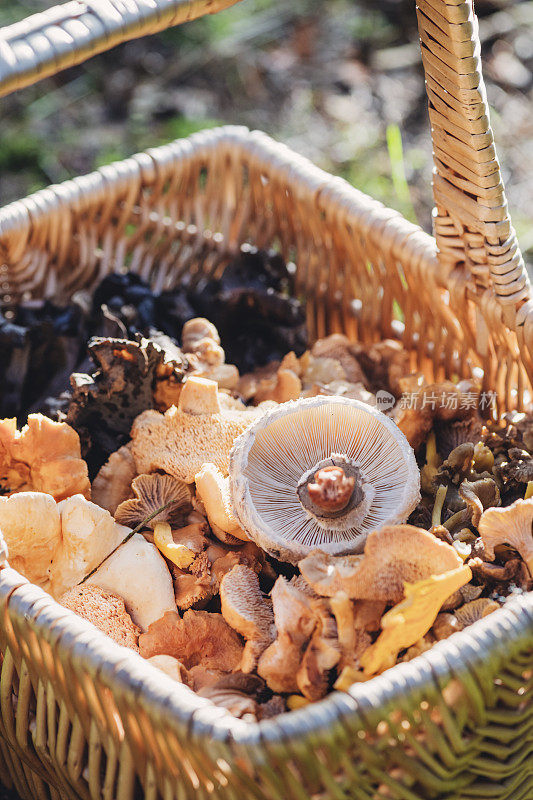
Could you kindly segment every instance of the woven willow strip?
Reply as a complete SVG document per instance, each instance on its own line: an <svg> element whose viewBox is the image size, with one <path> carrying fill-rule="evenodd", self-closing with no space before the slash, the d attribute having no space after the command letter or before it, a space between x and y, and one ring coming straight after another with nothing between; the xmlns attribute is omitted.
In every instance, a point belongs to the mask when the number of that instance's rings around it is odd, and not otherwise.
<svg viewBox="0 0 533 800"><path fill-rule="evenodd" d="M208 14L215 13L236 4L237 0L72 0L0 30L0 96L33 84L37 81L83 61L122 42L161 31Z"/></svg>
<svg viewBox="0 0 533 800"><path fill-rule="evenodd" d="M477 288L482 291L492 286L501 304L513 306L520 301L529 298L530 288L527 274L510 219L490 125L488 105L481 69L478 23L470 0L418 0L417 11L423 63L425 68L435 167L433 184L435 204L434 227L442 270L448 275L460 262L466 265Z"/></svg>

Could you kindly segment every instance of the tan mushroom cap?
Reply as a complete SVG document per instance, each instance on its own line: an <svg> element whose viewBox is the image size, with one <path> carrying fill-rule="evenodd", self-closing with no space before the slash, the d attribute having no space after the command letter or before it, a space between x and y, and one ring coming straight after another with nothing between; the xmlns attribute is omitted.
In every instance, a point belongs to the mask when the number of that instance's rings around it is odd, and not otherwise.
<svg viewBox="0 0 533 800"><path fill-rule="evenodd" d="M8 548L9 564L32 582L48 588L49 568L52 560L61 542L61 531L60 514L56 503L51 495L37 492L21 492L6 498L0 498L0 528Z"/></svg>
<svg viewBox="0 0 533 800"><path fill-rule="evenodd" d="M509 506L501 508L490 508L482 514L479 524L478 529L484 543L487 557L491 560L495 559L494 547L500 544L507 544L513 547L520 555L527 565L530 573L533 577L533 498L525 500L517 500Z"/></svg>
<svg viewBox="0 0 533 800"><path fill-rule="evenodd" d="M156 474L142 474L135 478L130 486L136 498L123 501L117 508L115 512L115 520L121 524L134 528L159 508L166 505L168 506L145 525L153 529L160 522L166 522L182 526L191 508L191 495L187 484L169 475Z"/></svg>
<svg viewBox="0 0 533 800"><path fill-rule="evenodd" d="M101 467L92 484L92 501L114 515L117 508L123 501L133 497L133 492L131 486L133 480L138 475L133 456L129 445L124 445L115 452L111 454L107 462Z"/></svg>
<svg viewBox="0 0 533 800"><path fill-rule="evenodd" d="M478 598L467 603L461 607L455 610L455 616L459 625L459 630L464 628L492 613L500 608L500 604L489 598Z"/></svg>
<svg viewBox="0 0 533 800"><path fill-rule="evenodd" d="M235 514L248 535L270 554L281 560L296 563L316 548L332 554L361 552L368 532L382 525L404 522L420 499L420 475L412 449L393 421L374 408L359 401L338 397L320 396L286 403L268 411L239 436L232 450L230 465L230 483ZM334 518L318 515L300 498L301 482L311 480L315 471L329 464L336 465L340 463L347 474L355 474L362 491L362 500Z"/></svg>
<svg viewBox="0 0 533 800"><path fill-rule="evenodd" d="M188 610L181 619L176 612L167 612L163 617L151 624L147 632L139 637L140 653L146 658L162 654L170 655L177 659L188 669L198 666L223 672L231 672L237 669L242 657L243 646L237 634L225 621L221 614Z"/></svg>
<svg viewBox="0 0 533 800"><path fill-rule="evenodd" d="M316 626L317 619L311 605L312 599L281 576L277 580L271 592L277 634L277 638L263 653L258 664L257 672L274 692L283 692L294 693L299 691L297 676L304 648L308 643Z"/></svg>
<svg viewBox="0 0 533 800"><path fill-rule="evenodd" d="M404 581L413 582L457 568L462 564L462 560L453 547L438 539L427 531L408 525L384 527L371 533L366 542L364 556L337 558L318 553L312 554L299 563L299 568L306 579L318 593L332 596L337 591L344 591L351 598L363 599L393 603L399 602L403 596Z"/></svg>
<svg viewBox="0 0 533 800"><path fill-rule="evenodd" d="M138 637L141 631L134 623L125 606L123 599L96 586L82 585L70 589L59 598L58 602L93 624L117 643L138 652Z"/></svg>
<svg viewBox="0 0 533 800"><path fill-rule="evenodd" d="M220 584L220 597L222 614L227 623L243 637L246 641L240 668L243 673L250 673L256 668L258 659L275 638L274 614L272 608L265 600L261 592L257 573L245 565L237 565L224 575Z"/></svg>
<svg viewBox="0 0 533 800"><path fill-rule="evenodd" d="M229 478L223 475L221 471L212 463L206 463L195 476L196 492L199 499L203 504L210 524L215 532L219 529L225 533L244 541L249 539L240 526L232 510L229 483Z"/></svg>
<svg viewBox="0 0 533 800"><path fill-rule="evenodd" d="M235 439L262 411L261 407L253 409L230 407L235 404L225 404L219 395L220 410L215 413L203 413L204 404L199 404L194 413L187 413L180 408L172 407L163 414L153 410L147 410L137 417L132 427L132 449L138 472L149 473L160 470L189 484L194 482L194 476L206 462L212 462L226 475L228 471L230 450Z"/></svg>

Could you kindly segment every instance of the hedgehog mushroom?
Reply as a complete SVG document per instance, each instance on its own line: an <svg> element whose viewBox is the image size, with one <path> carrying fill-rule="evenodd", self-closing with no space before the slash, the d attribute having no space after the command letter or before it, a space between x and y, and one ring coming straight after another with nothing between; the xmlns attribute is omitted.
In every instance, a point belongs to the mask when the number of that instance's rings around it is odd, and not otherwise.
<svg viewBox="0 0 533 800"><path fill-rule="evenodd" d="M126 609L123 599L117 595L107 592L95 586L84 585L73 587L57 599L59 603L93 624L117 643L138 652L138 638L140 630L134 623Z"/></svg>
<svg viewBox="0 0 533 800"><path fill-rule="evenodd" d="M454 548L438 539L427 531L408 525L384 527L371 533L366 540L364 557L335 558L317 552L300 561L299 567L303 575L317 593L332 596L338 591L344 591L351 598L397 603L402 599L404 581L416 581L454 569L461 565L462 561ZM326 577L335 574L337 562L339 562L338 574L333 581Z"/></svg>
<svg viewBox="0 0 533 800"><path fill-rule="evenodd" d="M247 641L243 653L240 669L243 673L250 673L255 669L259 658L264 651L273 641L276 633L272 608L267 604L260 590L258 576L253 570L244 565L236 565L221 579L220 588L221 611L225 621Z"/></svg>
<svg viewBox="0 0 533 800"><path fill-rule="evenodd" d="M202 378L190 377L185 383L181 392L178 407L172 407L163 414L151 409L143 412L136 419L131 430L133 455L139 472L148 473L160 470L190 484L204 464L210 462L227 475L229 463L229 454L235 439L262 410L248 409L238 402L222 403L223 395L217 393L217 383Z"/></svg>
<svg viewBox="0 0 533 800"><path fill-rule="evenodd" d="M517 500L509 506L501 508L490 508L482 514L479 524L478 529L483 541L487 558L492 561L495 557L494 547L500 544L507 544L516 549L526 564L533 578L533 498L525 500Z"/></svg>
<svg viewBox="0 0 533 800"><path fill-rule="evenodd" d="M374 408L359 401L338 397L319 396L286 403L268 411L239 436L231 452L230 465L230 483L234 512L248 536L275 558L295 564L315 548L334 555L361 552L368 532L382 525L405 521L420 499L420 477L412 449L393 421Z"/></svg>
<svg viewBox="0 0 533 800"><path fill-rule="evenodd" d="M141 475L134 479L131 486L136 498L122 502L115 511L115 519L121 524L134 528L159 509L163 508L156 516L146 523L147 527L152 527L154 534L154 542L160 552L180 568L187 568L195 558L195 553L183 544L173 542L171 524L181 528L191 508L191 495L186 484L168 475L152 474L150 475Z"/></svg>

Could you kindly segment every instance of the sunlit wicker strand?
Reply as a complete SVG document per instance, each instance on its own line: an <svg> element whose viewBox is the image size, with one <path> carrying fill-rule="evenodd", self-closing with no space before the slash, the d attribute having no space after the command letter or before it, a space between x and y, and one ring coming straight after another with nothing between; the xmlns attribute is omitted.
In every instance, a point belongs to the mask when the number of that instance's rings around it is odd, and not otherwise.
<svg viewBox="0 0 533 800"><path fill-rule="evenodd" d="M475 287L481 291L491 285L501 305L512 306L529 297L529 280L510 219L490 125L488 104L481 69L478 23L470 0L419 0L417 9L422 55L426 76L435 165L433 187L437 211L434 217L434 229L442 267L447 275L458 264L464 264L472 276ZM482 234L479 242L475 236L472 244L472 234Z"/></svg>
<svg viewBox="0 0 533 800"><path fill-rule="evenodd" d="M207 14L215 13L233 5L240 0L126 0L70 0L72 1L34 15L23 21L2 29L0 33L0 97L83 61L122 42L157 32Z"/></svg>

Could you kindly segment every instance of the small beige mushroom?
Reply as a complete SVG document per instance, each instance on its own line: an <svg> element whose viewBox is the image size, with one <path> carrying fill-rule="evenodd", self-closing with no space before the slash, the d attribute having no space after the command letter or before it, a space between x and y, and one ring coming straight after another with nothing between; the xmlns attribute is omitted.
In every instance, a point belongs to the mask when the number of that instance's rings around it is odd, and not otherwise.
<svg viewBox="0 0 533 800"><path fill-rule="evenodd" d="M332 556L317 550L311 553L299 562L298 566L305 581L319 595L323 597L333 597L339 592L346 592L351 586L364 557L363 554L343 556Z"/></svg>
<svg viewBox="0 0 533 800"><path fill-rule="evenodd" d="M193 375L216 381L221 388L234 389L239 381L239 373L236 366L225 363L225 354L220 344L220 338L216 327L205 318L196 318L186 322L182 331L182 349L188 355Z"/></svg>
<svg viewBox="0 0 533 800"><path fill-rule="evenodd" d="M460 630L461 630L495 611L500 609L500 605L495 601L488 598L481 598L470 601L454 611L455 615Z"/></svg>
<svg viewBox="0 0 533 800"><path fill-rule="evenodd" d="M260 407L258 409L226 407L218 397L221 408L220 412L214 413L187 413L180 408L172 407L163 414L151 409L139 414L132 427L132 450L139 473L148 473L162 471L189 484L194 482L194 477L205 463L212 462L221 470L223 474L227 474L229 466L229 454L235 438L264 410Z"/></svg>
<svg viewBox="0 0 533 800"><path fill-rule="evenodd" d="M302 695L308 699L315 701L323 697L327 693L329 675L330 671L338 664L341 657L341 650L338 639L336 622L330 611L327 601L321 600L312 601L312 607L317 619L316 625L310 641L305 650L296 677L298 688Z"/></svg>
<svg viewBox="0 0 533 800"><path fill-rule="evenodd" d="M125 606L123 599L117 595L107 592L96 586L83 585L71 588L57 599L59 603L93 624L117 643L138 652L138 637L141 631L134 623Z"/></svg>
<svg viewBox="0 0 533 800"><path fill-rule="evenodd" d="M133 497L133 492L131 486L134 479L138 474L129 445L125 445L115 452L111 454L107 462L101 467L92 484L92 501L114 515L117 508L122 502Z"/></svg>
<svg viewBox="0 0 533 800"><path fill-rule="evenodd" d="M153 622L159 619L167 612L175 612L176 606L171 576L164 560L155 546L147 542L141 534L135 534L117 549L96 571L87 581L85 585L93 585L123 598L127 609L134 622L145 632ZM121 531L120 542L128 529L116 525Z"/></svg>
<svg viewBox="0 0 533 800"><path fill-rule="evenodd" d="M507 544L517 550L529 569L530 574L533 578L533 498L525 500L517 500L509 506L502 508L490 508L482 514L479 524L478 529L483 541L487 558L492 561L495 557L494 548L500 544Z"/></svg>
<svg viewBox="0 0 533 800"><path fill-rule="evenodd" d="M279 367L274 381L261 381L258 386L254 399L256 404L267 401L273 401L277 403L283 403L288 401L298 399L302 390L302 385L300 379L297 374L290 369Z"/></svg>
<svg viewBox="0 0 533 800"><path fill-rule="evenodd" d="M384 527L371 533L366 542L364 555L356 561L353 556L350 563L346 557L340 562L337 575L333 583L320 575L335 573L337 558L327 560L316 553L299 562L299 568L306 579L318 593L336 591L345 591L350 598L398 603L403 596L404 581L413 582L449 571L460 566L463 562L453 547L441 541L427 531L407 525Z"/></svg>
<svg viewBox="0 0 533 800"><path fill-rule="evenodd" d="M115 519L120 523L133 528L143 523L150 515L152 519L146 522L146 526L152 528L154 533L154 543L165 556L180 568L187 567L193 561L195 553L183 544L175 542L172 536L171 524L183 524L191 508L191 497L189 489L185 483L168 475L153 474L137 476L132 483L132 489L137 498L122 502L115 511ZM159 509L163 509L155 516L152 515Z"/></svg>
<svg viewBox="0 0 533 800"><path fill-rule="evenodd" d="M295 693L299 691L297 676L303 654L316 626L317 620L311 605L312 601L306 594L289 583L284 577L280 575L271 592L277 636L276 640L264 651L258 663L257 672L274 692Z"/></svg>
<svg viewBox="0 0 533 800"><path fill-rule="evenodd" d="M320 396L283 404L268 411L238 437L231 453L230 476L233 509L242 527L252 540L277 559L296 563L315 549L337 555L362 551L366 537L371 530L383 524L404 521L419 501L420 476L413 452L394 422L376 409L357 401L344 398ZM344 506L339 502L333 511L323 499L323 492L310 488L323 482L324 468L337 467L337 486L352 484L352 492Z"/></svg>
<svg viewBox="0 0 533 800"><path fill-rule="evenodd" d="M361 626L362 618L357 619L355 613L354 602L350 600L345 592L337 592L330 602L337 626L337 635L341 656L338 666L339 673L347 666L355 668L360 667L360 658L371 642L370 634Z"/></svg>
<svg viewBox="0 0 533 800"><path fill-rule="evenodd" d="M59 510L53 496L38 492L21 492L6 498L0 496L0 529L8 548L8 556L10 565L31 581L43 587L48 588L50 564L61 543L61 526Z"/></svg>
<svg viewBox="0 0 533 800"><path fill-rule="evenodd" d="M241 663L239 669L244 673L250 673L256 668L258 660L264 651L275 639L276 632L272 607L266 602L261 592L257 575L253 570L244 565L236 565L227 573L223 577L220 583L220 597L222 614L227 623L243 637L246 641Z"/></svg>
<svg viewBox="0 0 533 800"><path fill-rule="evenodd" d="M181 391L179 399L178 408L182 413L191 415L212 414L220 414L221 408L218 393L218 387L216 382L204 378L196 377L190 377L185 382Z"/></svg>
<svg viewBox="0 0 533 800"><path fill-rule="evenodd" d="M208 519L215 533L220 530L243 541L248 540L247 534L243 531L234 515L231 504L229 478L224 476L214 463L206 463L195 476L195 480L197 496L204 506Z"/></svg>
<svg viewBox="0 0 533 800"><path fill-rule="evenodd" d="M344 371L346 379L352 383L364 383L366 379L358 361L351 349L351 344L348 338L341 334L333 334L325 338L317 340L313 346L310 354L316 358L325 358L332 359L340 363Z"/></svg>

